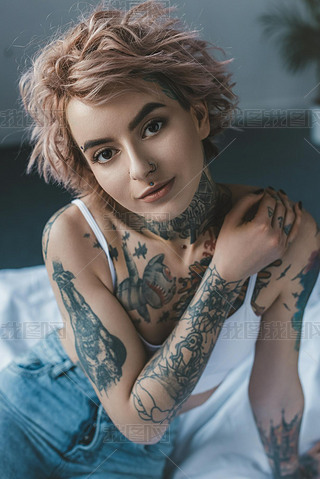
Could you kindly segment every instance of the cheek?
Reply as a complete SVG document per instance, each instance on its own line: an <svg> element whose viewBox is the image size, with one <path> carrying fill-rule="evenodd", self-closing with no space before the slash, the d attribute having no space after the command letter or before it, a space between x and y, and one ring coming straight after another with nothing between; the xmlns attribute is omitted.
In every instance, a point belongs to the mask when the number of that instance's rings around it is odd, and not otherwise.
<svg viewBox="0 0 320 479"><path fill-rule="evenodd" d="M192 158L197 153L201 152L201 142L199 142L199 138L194 130L187 125L185 128L181 128L172 129L170 133L166 136L164 144L161 145L161 150L158 151L166 157L182 158L186 159L186 156Z"/></svg>
<svg viewBox="0 0 320 479"><path fill-rule="evenodd" d="M182 168L180 172L195 174L199 169L203 167L203 157L202 144L193 128L186 128L178 131L178 133L170 136L170 137L166 143L167 158L174 159L174 166L177 167Z"/></svg>
<svg viewBox="0 0 320 479"><path fill-rule="evenodd" d="M126 175L118 169L116 171L111 168L109 168L104 171L96 172L94 173L97 181L104 190L107 193L116 200L119 198L123 198L125 193L129 191L128 188L128 174Z"/></svg>

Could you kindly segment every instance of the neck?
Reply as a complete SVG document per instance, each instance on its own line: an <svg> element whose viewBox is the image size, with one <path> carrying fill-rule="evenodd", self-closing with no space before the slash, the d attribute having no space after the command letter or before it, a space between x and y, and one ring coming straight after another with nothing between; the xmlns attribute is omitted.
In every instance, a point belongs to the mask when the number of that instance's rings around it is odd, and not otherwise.
<svg viewBox="0 0 320 479"><path fill-rule="evenodd" d="M185 239L191 245L196 242L200 235L210 228L214 228L214 233L217 237L226 214L231 209L231 195L229 191L213 181L209 172L205 170L202 173L197 190L192 200L186 210L178 216L171 220L158 222L159 221L149 220L134 213L123 215L126 224L134 229L146 232L146 230L156 235L165 240L176 241L174 240Z"/></svg>

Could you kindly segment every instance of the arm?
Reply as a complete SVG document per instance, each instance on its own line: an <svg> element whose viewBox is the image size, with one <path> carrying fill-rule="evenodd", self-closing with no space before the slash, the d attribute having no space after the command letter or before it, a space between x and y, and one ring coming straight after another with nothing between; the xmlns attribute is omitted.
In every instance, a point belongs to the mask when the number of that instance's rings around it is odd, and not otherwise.
<svg viewBox="0 0 320 479"><path fill-rule="evenodd" d="M177 413L191 393L199 379L205 367L216 342L224 322L240 291L244 281L228 282L221 277L212 262L207 269L196 293L179 322L162 346L154 355L141 372L132 389L130 397L131 405L145 425L151 422L159 425L159 433L161 437L169 423ZM164 427L160 426L164 423Z"/></svg>
<svg viewBox="0 0 320 479"><path fill-rule="evenodd" d="M239 293L243 281L227 282L223 280L212 265L208 267L197 292L179 323L153 358L148 363L144 348L130 319L120 303L98 278L93 267L96 253L88 254L88 248L82 248L81 240L82 236L77 226L70 219L60 215L50 230L50 240L42 242L46 245L45 265L62 315L67 325L67 336L73 339L81 366L91 382L104 408L114 423L128 439L140 443L148 443L157 442L165 432L171 420L194 388L207 362L228 312Z"/></svg>
<svg viewBox="0 0 320 479"><path fill-rule="evenodd" d="M279 295L272 305L262 316L260 334L256 344L255 359L249 383L249 396L254 416L260 436L275 478L297 478L309 477L306 470L299 465L298 450L299 435L304 407L304 398L298 373L298 360L304 309L319 273L319 237L316 224L312 217L304 211L298 236L279 264ZM286 271L286 275L280 274Z"/></svg>

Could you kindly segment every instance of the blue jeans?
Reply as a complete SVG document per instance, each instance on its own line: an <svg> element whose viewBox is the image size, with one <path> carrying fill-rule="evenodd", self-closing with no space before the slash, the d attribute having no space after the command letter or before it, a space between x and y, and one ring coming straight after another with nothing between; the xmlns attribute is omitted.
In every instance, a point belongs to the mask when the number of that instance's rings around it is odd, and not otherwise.
<svg viewBox="0 0 320 479"><path fill-rule="evenodd" d="M180 417L176 417L159 443L151 445L137 444L127 439L115 426L103 408L89 380L78 366L71 362L60 342L57 332L53 331L40 341L22 357L12 362L0 372L0 436L2 443L0 455L1 479L30 479L87 478L94 479L139 478L158 479L166 477L165 464L173 449L175 437Z"/></svg>

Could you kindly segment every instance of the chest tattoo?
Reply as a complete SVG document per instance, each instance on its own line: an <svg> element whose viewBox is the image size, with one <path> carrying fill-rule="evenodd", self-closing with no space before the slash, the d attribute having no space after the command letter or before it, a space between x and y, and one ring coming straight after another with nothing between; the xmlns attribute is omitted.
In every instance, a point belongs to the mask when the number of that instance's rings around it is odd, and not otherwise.
<svg viewBox="0 0 320 479"><path fill-rule="evenodd" d="M163 306L171 301L176 291L176 278L172 276L169 269L164 263L164 254L158 254L148 261L141 278L133 256L139 256L147 253L146 245L139 244L139 248L136 248L135 253L132 255L128 247L127 242L131 234L127 232L123 237L122 246L126 265L128 272L128 277L123 280L117 288L116 294L119 300L127 311L136 310L146 322L151 322L147 306L148 305L156 309L162 308Z"/></svg>

